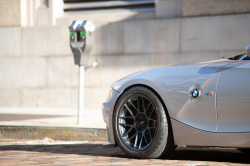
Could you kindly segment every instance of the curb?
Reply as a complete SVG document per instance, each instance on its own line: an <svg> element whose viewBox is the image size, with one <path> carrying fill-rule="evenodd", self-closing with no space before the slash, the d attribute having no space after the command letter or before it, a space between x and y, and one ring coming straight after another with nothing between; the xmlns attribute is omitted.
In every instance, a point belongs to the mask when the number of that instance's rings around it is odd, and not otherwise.
<svg viewBox="0 0 250 166"><path fill-rule="evenodd" d="M37 126L0 126L0 139L10 139L8 138L17 139L43 139L44 137L48 137L55 140L80 141L107 141L107 134L106 129L86 128L63 127L57 127Z"/></svg>

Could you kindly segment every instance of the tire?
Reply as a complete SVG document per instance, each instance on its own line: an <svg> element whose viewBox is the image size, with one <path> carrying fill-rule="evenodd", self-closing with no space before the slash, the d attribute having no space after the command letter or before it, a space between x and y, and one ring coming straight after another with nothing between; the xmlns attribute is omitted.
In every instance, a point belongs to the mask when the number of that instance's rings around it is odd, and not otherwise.
<svg viewBox="0 0 250 166"><path fill-rule="evenodd" d="M163 106L161 102L155 93L149 89L141 86L137 86L131 88L123 93L119 99L116 105L113 116L113 125L114 135L116 142L122 151L130 157L137 158L152 159L157 158L161 158L165 157L173 151L176 147L173 137L171 124L170 119Z"/></svg>
<svg viewBox="0 0 250 166"><path fill-rule="evenodd" d="M250 149L246 149L242 148L244 149L238 148L238 150L244 153L250 154Z"/></svg>

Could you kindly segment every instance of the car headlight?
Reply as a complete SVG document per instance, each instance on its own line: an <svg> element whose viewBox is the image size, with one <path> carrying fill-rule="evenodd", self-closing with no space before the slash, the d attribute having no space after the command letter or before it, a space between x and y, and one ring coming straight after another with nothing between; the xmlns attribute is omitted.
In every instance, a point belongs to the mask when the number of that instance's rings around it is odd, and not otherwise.
<svg viewBox="0 0 250 166"><path fill-rule="evenodd" d="M110 89L107 100L109 100L111 98L113 91L113 89L111 87Z"/></svg>

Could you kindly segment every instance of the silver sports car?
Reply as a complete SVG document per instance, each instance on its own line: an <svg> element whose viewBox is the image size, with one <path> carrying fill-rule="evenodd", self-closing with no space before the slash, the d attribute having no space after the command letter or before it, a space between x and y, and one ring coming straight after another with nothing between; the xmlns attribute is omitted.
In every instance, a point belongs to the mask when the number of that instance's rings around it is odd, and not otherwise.
<svg viewBox="0 0 250 166"><path fill-rule="evenodd" d="M175 150L177 145L184 145L187 147L222 147L238 148L241 152L250 153L250 49L249 45L246 54L239 55L228 59L222 59L210 61L186 63L169 67L157 68L138 72L130 75L116 82L112 85L107 101L103 103L103 117L107 127L108 141L108 146L119 146L128 156L138 158L158 158L163 157Z"/></svg>

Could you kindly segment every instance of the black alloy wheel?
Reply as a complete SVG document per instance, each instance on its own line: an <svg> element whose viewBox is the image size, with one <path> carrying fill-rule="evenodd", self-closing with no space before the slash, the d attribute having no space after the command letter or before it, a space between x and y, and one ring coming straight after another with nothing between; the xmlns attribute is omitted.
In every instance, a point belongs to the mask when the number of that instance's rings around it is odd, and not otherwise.
<svg viewBox="0 0 250 166"><path fill-rule="evenodd" d="M144 95L140 94L136 94L125 100L122 107L120 108L117 119L118 125L119 136L124 144L130 149L135 151L142 150L148 147L152 142L155 137L157 129L157 114L155 110L155 107L150 100Z"/></svg>
<svg viewBox="0 0 250 166"><path fill-rule="evenodd" d="M116 105L115 111L113 115L114 133L115 139L119 147L128 155L132 157L139 158L158 158L163 156L173 151L176 147L174 144L173 138L172 131L169 118L166 113L162 104L158 97L149 89L141 86L137 86L128 90L122 94Z"/></svg>

